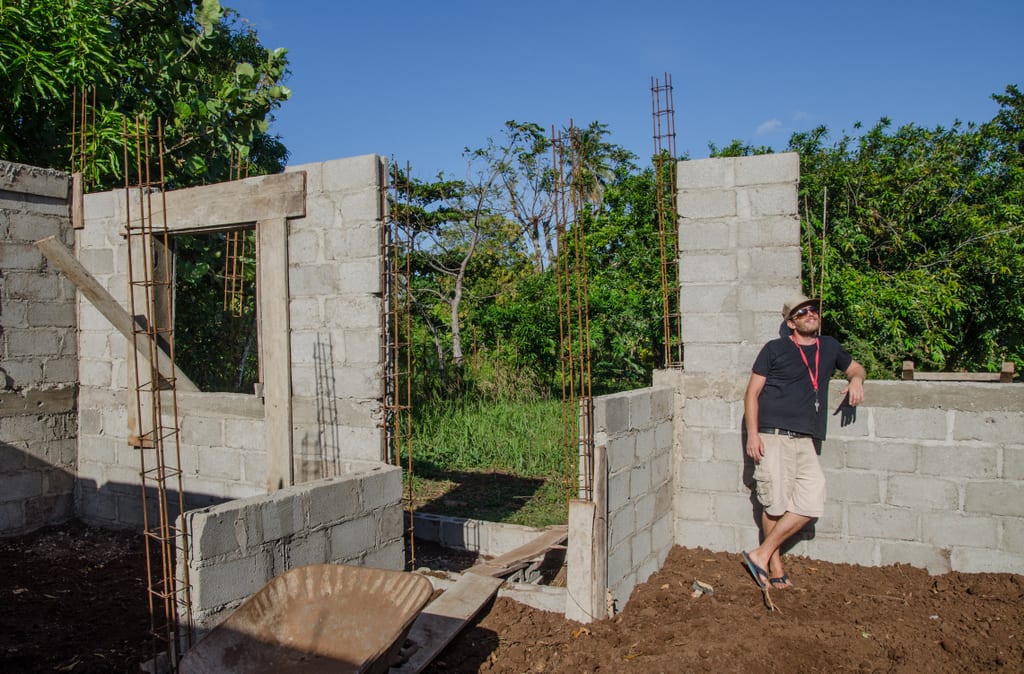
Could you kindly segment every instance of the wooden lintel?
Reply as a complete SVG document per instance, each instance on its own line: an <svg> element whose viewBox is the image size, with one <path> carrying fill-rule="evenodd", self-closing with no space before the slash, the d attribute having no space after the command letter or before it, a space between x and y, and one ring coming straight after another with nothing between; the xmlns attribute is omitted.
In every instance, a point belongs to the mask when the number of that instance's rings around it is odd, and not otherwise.
<svg viewBox="0 0 1024 674"><path fill-rule="evenodd" d="M903 361L902 377L903 381L931 381L962 382L987 382L1012 383L1015 370L1013 362L1003 362L1000 372L915 372L913 361Z"/></svg>
<svg viewBox="0 0 1024 674"><path fill-rule="evenodd" d="M54 237L48 237L34 243L49 261L56 267L61 270L76 287L125 338L130 344L134 342L135 320L77 259L70 250ZM171 359L161 350L157 349L157 368L161 377L168 379L173 377L179 389L187 391L198 391L198 387L176 366L172 366ZM139 348L138 353L148 360L149 356L147 349Z"/></svg>
<svg viewBox="0 0 1024 674"><path fill-rule="evenodd" d="M166 201L166 226L172 234L193 233L208 233L263 221L270 222L305 216L306 174L302 171L288 173L260 176L210 185L186 188L148 196L144 208L139 203L140 195L137 190L129 190L129 211L134 219L138 213L145 213L150 220L162 227L164 222L164 205Z"/></svg>

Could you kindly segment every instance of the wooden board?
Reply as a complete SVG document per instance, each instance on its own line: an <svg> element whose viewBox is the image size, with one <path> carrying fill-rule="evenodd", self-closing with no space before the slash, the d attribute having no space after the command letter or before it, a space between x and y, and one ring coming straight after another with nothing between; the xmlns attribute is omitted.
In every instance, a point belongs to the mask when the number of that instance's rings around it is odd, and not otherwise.
<svg viewBox="0 0 1024 674"><path fill-rule="evenodd" d="M564 543L568 537L568 526L557 526L549 528L533 540L504 554L476 565L466 570L466 573L471 573L490 576L504 576L523 567L531 560L543 555L553 547Z"/></svg>
<svg viewBox="0 0 1024 674"><path fill-rule="evenodd" d="M417 648L404 663L389 670L390 674L413 674L423 671L444 649L464 627L496 593L503 581L499 578L466 572L454 585L425 607L413 623L408 639Z"/></svg>
<svg viewBox="0 0 1024 674"><path fill-rule="evenodd" d="M34 243L51 263L63 272L76 287L125 338L131 345L135 342L134 338L135 322L130 314L117 301L74 256L71 251L54 237L48 237ZM172 369L171 359L161 350L157 349L157 368L160 375L169 380L173 374L177 388L186 391L199 391L198 387L175 365ZM145 359L150 358L147 350L139 348L139 352Z"/></svg>

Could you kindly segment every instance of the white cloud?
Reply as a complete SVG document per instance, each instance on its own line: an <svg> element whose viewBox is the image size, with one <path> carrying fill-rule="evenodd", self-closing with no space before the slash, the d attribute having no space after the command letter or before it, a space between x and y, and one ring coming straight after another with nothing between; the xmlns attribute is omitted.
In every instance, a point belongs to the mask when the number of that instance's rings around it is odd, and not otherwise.
<svg viewBox="0 0 1024 674"><path fill-rule="evenodd" d="M777 119L770 119L760 124L757 128L756 135L764 135L772 132L778 129L782 126L782 122Z"/></svg>

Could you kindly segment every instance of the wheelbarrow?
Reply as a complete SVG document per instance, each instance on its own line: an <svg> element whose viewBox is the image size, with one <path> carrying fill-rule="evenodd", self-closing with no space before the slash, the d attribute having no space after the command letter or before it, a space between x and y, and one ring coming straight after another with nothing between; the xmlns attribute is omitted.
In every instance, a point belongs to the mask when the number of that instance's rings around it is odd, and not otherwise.
<svg viewBox="0 0 1024 674"><path fill-rule="evenodd" d="M184 655L178 669L185 674L354 672L378 674L386 672L395 661L414 620L433 595L432 585L424 576L405 572L335 564L320 564L296 568L277 576L244 602Z"/></svg>

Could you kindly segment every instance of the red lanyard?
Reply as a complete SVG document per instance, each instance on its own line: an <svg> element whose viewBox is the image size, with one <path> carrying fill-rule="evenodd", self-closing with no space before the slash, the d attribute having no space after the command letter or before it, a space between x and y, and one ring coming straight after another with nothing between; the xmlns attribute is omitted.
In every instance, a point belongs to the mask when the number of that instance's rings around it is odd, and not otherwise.
<svg viewBox="0 0 1024 674"><path fill-rule="evenodd" d="M808 371L814 391L817 393L818 389L818 377L820 357L820 338L815 338L815 363L814 370L812 371L807 357L799 343L797 341L795 335L790 338L797 347L803 361Z"/></svg>

